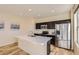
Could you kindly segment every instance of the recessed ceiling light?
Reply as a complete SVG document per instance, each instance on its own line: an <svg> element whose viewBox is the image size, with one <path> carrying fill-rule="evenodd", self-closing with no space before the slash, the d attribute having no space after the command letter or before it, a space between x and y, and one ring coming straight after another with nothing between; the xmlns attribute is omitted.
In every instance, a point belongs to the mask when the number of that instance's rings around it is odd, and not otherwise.
<svg viewBox="0 0 79 59"><path fill-rule="evenodd" d="M52 13L56 11L55 10L51 10Z"/></svg>
<svg viewBox="0 0 79 59"><path fill-rule="evenodd" d="M40 14L37 15L40 17Z"/></svg>
<svg viewBox="0 0 79 59"><path fill-rule="evenodd" d="M28 11L32 11L32 9L28 9Z"/></svg>

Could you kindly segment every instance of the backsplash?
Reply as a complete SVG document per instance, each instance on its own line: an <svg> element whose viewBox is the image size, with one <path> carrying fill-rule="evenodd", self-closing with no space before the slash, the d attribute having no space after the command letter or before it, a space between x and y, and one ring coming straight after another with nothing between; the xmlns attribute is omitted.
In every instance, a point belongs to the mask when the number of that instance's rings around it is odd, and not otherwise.
<svg viewBox="0 0 79 59"><path fill-rule="evenodd" d="M36 28L35 33L42 33L44 31L48 31L50 35L51 34L55 34L55 29L37 29Z"/></svg>

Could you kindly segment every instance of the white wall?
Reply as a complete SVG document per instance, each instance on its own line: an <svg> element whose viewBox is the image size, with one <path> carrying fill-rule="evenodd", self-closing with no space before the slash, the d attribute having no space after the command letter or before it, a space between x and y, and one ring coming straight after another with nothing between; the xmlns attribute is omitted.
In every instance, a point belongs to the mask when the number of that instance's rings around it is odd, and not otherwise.
<svg viewBox="0 0 79 59"><path fill-rule="evenodd" d="M31 18L27 17L29 18L24 18L12 15L8 14L0 14L0 22L4 22L5 26L4 30L0 31L0 46L2 46L16 42L15 36L18 35L19 35L30 33L28 32L34 30L34 19L30 17ZM10 25L14 23L16 24L20 24L20 30L18 31L13 31L10 29Z"/></svg>

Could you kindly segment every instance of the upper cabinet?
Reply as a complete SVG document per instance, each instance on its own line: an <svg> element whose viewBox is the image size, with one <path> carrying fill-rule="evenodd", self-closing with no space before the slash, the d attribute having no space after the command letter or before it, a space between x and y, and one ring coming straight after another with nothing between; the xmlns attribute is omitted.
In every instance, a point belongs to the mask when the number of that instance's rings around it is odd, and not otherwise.
<svg viewBox="0 0 79 59"><path fill-rule="evenodd" d="M55 24L51 22L46 22L44 23L36 23L36 29L54 29L55 28Z"/></svg>
<svg viewBox="0 0 79 59"><path fill-rule="evenodd" d="M36 29L42 29L40 28L41 24L40 23L36 23Z"/></svg>
<svg viewBox="0 0 79 59"><path fill-rule="evenodd" d="M55 23L53 22L48 22L47 30L48 29L55 29Z"/></svg>
<svg viewBox="0 0 79 59"><path fill-rule="evenodd" d="M58 23L62 24L60 23L66 23L70 22L70 19L66 20L54 21L49 22L37 23L36 23L35 27L36 25L36 29L55 29L55 24L60 24Z"/></svg>
<svg viewBox="0 0 79 59"><path fill-rule="evenodd" d="M36 23L36 29L47 29L48 24L46 23Z"/></svg>

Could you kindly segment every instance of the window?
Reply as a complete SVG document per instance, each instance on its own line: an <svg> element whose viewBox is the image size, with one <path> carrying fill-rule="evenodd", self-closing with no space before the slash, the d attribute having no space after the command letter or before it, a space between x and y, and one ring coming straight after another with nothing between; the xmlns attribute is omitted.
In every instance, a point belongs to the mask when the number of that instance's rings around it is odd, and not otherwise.
<svg viewBox="0 0 79 59"><path fill-rule="evenodd" d="M75 31L74 32L76 40L76 41L78 44L79 46L79 8L74 15L74 26L75 30L74 28Z"/></svg>
<svg viewBox="0 0 79 59"><path fill-rule="evenodd" d="M79 45L79 13L77 13L77 42Z"/></svg>

